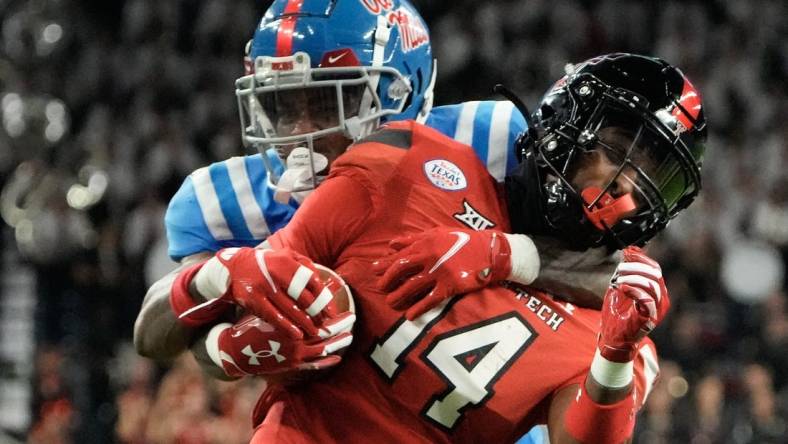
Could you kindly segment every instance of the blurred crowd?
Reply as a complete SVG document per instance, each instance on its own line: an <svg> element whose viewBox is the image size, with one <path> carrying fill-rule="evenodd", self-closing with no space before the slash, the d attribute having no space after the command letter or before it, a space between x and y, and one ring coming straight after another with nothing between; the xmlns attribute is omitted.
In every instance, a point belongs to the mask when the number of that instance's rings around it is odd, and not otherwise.
<svg viewBox="0 0 788 444"><path fill-rule="evenodd" d="M135 355L130 343L133 322L148 285L174 266L167 257L162 218L168 200L189 172L208 163L242 153L233 81L242 73L242 50L268 2L209 0L154 1L0 0L2 35L0 42L0 177L5 225L0 243L36 276L35 355L30 429L5 431L29 442L245 443L251 432L250 412L261 387L255 380L236 384L205 380L189 356L161 368ZM437 105L491 97L494 83L506 83L532 107L551 82L562 75L565 64L605 52L626 51L655 54L681 67L703 94L710 128L702 197L648 248L663 265L673 303L672 315L653 335L660 351L662 375L638 423L635 443L784 443L788 434L788 309L784 274L788 256L788 124L788 3L780 0L724 1L568 0L414 1L431 28L433 50L438 61Z"/></svg>

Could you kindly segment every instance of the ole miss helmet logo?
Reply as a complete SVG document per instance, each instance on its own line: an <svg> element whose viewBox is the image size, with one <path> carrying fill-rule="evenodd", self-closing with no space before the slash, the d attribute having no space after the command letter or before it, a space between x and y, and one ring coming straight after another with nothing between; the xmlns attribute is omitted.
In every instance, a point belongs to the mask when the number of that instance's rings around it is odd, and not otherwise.
<svg viewBox="0 0 788 444"><path fill-rule="evenodd" d="M423 46L429 42L429 34L427 28L418 16L408 9L401 6L394 10L392 0L359 0L369 13L375 15L384 14L390 26L396 26L399 31L401 48L403 52L408 52Z"/></svg>

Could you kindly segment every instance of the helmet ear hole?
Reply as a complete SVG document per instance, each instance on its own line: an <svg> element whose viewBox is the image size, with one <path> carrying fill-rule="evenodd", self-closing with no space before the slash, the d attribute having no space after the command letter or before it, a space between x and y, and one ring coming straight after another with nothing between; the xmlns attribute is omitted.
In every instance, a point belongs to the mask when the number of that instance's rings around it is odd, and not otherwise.
<svg viewBox="0 0 788 444"><path fill-rule="evenodd" d="M408 109L411 105L414 97L420 90L422 83L421 72L420 68L416 73L416 75L411 77L415 80L415 84L411 86L410 92L407 92L406 95L403 107L403 109ZM395 82L399 82L396 79Z"/></svg>
<svg viewBox="0 0 788 444"><path fill-rule="evenodd" d="M531 150L536 141L534 139L531 132L525 131L518 137L515 143L515 154L517 158L518 162L522 162L525 157L527 152Z"/></svg>
<svg viewBox="0 0 788 444"><path fill-rule="evenodd" d="M540 113L540 119L543 120L551 120L555 115L555 111L552 106L545 104L544 104L539 108L538 112Z"/></svg>

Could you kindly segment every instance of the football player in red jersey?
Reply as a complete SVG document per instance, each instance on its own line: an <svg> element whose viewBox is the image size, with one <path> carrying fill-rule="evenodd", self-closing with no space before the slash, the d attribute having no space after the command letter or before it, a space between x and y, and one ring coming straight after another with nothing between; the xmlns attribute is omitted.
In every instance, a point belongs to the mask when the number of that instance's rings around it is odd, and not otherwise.
<svg viewBox="0 0 788 444"><path fill-rule="evenodd" d="M651 389L658 370L653 342L644 337L662 320L670 304L659 266L636 247L648 241L697 195L706 124L697 92L679 70L658 59L627 54L611 54L579 64L547 93L535 115L535 129L518 142L524 162L501 190L468 148L414 122L393 123L365 139L337 160L327 181L308 199L289 225L270 238L271 253L248 255L246 248L225 253L225 287L247 283L253 270L273 288L253 297L274 300L278 289L286 289L296 308L313 313L323 291L318 286L309 291L309 274L296 264L309 264L307 257L338 271L353 289L361 321L354 327L355 342L330 378L312 381L308 387L269 386L256 408L257 429L253 442L494 442L513 442L534 424L548 424L552 442L623 442L631 436L635 415ZM600 310L579 308L530 287L516 288L499 284L522 267L516 238L506 232L551 236L569 247L581 249L605 244L625 251ZM244 359L250 373L259 359L277 359L273 349L231 354L225 327L214 327L204 344L210 359L222 368ZM272 316L263 304L245 307L263 318Z"/></svg>

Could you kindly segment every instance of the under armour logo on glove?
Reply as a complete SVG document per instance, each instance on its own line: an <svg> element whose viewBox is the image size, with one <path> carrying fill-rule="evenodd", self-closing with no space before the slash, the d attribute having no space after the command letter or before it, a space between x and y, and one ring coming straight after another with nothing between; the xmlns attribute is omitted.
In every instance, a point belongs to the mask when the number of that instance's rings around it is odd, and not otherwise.
<svg viewBox="0 0 788 444"><path fill-rule="evenodd" d="M353 337L351 331L356 315L346 312L326 320L326 329L329 333L327 337L292 338L258 317L247 315L234 325L225 327L218 336L215 362L220 365L228 376L258 375L262 376L279 374L292 371L309 370L317 370L333 366L341 362L340 353L351 344Z"/></svg>
<svg viewBox="0 0 788 444"><path fill-rule="evenodd" d="M270 346L270 350L266 350L264 349L257 352L253 350L251 345L247 345L242 351L243 354L249 356L248 365L261 365L259 358L268 358L272 357L276 359L277 362L281 362L287 359L284 356L278 353L279 348L281 347L281 343L273 340L267 340Z"/></svg>

